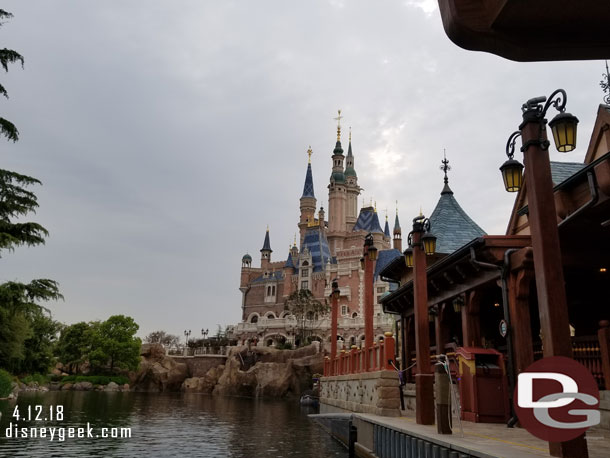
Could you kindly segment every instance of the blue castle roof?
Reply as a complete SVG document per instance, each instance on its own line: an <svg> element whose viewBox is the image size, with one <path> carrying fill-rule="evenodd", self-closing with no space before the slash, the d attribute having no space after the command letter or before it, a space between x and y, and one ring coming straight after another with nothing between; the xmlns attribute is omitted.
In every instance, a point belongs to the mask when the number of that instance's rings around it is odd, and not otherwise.
<svg viewBox="0 0 610 458"><path fill-rule="evenodd" d="M361 209L358 219L353 227L353 231L357 231L361 230L367 232L375 232L382 233L384 232L381 227L379 221L378 216L373 207L366 207Z"/></svg>
<svg viewBox="0 0 610 458"><path fill-rule="evenodd" d="M309 163L307 169L305 181L303 191L302 198L307 197L315 198L314 191L313 178L312 174L311 163Z"/></svg>
<svg viewBox="0 0 610 458"><path fill-rule="evenodd" d="M322 230L318 227L308 228L305 234L301 250L302 254L306 248L309 251L312 257L312 262L314 267L313 271L316 272L324 270L324 267L329 260L332 260L327 239Z"/></svg>
<svg viewBox="0 0 610 458"><path fill-rule="evenodd" d="M376 281L381 271L391 262L398 257L402 257L402 253L396 249L389 249L387 250L381 250L378 252L378 256L375 267L374 276L374 281Z"/></svg>

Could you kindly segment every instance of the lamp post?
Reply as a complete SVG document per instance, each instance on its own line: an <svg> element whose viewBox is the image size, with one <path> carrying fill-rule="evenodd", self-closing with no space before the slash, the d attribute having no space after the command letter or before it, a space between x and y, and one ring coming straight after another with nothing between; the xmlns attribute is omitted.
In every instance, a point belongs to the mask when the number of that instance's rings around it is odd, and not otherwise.
<svg viewBox="0 0 610 458"><path fill-rule="evenodd" d="M338 301L340 294L338 283L336 278L332 280L331 305L331 359L331 366L330 375L335 375L335 369L334 360L336 359L337 349L338 308Z"/></svg>
<svg viewBox="0 0 610 458"><path fill-rule="evenodd" d="M377 249L374 245L373 235L370 233L365 237L363 254L364 262L364 313L365 335L365 365L364 370L368 371L371 364L369 358L369 349L372 348L374 336L373 329L374 312L373 305L373 283L374 265L377 259Z"/></svg>
<svg viewBox="0 0 610 458"><path fill-rule="evenodd" d="M548 148L550 144L546 134L546 112L552 106L560 112L549 122L557 150L561 152L569 152L575 148L578 118L564 111L568 96L562 88L552 93L548 99L544 96L528 100L522 107L522 122L518 131L512 134L506 147L509 160L504 163L501 169L507 191L518 191L521 186L519 176L523 166L513 159L514 144L519 134L522 138L522 151L524 155L525 173L529 213L529 223L531 236L539 313L542 334L544 357L559 356L572 357L572 347L569 326L569 319L558 231ZM583 435L571 441L550 444L551 455L566 457L588 457L586 443Z"/></svg>
<svg viewBox="0 0 610 458"><path fill-rule="evenodd" d="M186 345L188 346L188 344L189 338L191 334L191 330L185 330L184 332Z"/></svg>
<svg viewBox="0 0 610 458"><path fill-rule="evenodd" d="M210 330L206 329L204 330L202 327L201 332L201 333L205 342L203 343L203 347L206 348L207 348L206 344L207 342L207 338L209 331ZM207 354L207 351L206 352Z"/></svg>
<svg viewBox="0 0 610 458"><path fill-rule="evenodd" d="M413 219L413 229L408 237L408 247L404 253L407 267L413 267L414 301L416 348L417 375L415 375L416 383L416 423L421 424L434 424L435 411L433 387L434 375L431 369L430 360L430 346L428 308L427 279L426 268L426 255L434 254L436 247L436 237L432 234L429 220L421 214Z"/></svg>

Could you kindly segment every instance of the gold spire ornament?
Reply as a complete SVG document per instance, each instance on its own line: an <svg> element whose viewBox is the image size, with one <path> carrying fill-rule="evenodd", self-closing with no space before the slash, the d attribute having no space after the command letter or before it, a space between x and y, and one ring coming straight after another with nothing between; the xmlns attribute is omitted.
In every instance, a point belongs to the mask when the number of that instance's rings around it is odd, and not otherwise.
<svg viewBox="0 0 610 458"><path fill-rule="evenodd" d="M310 145L307 151L308 157L308 162L310 165L311 161L311 156L313 153L311 146Z"/></svg>
<svg viewBox="0 0 610 458"><path fill-rule="evenodd" d="M296 232L294 235L294 239L293 246L296 247Z"/></svg>
<svg viewBox="0 0 610 458"><path fill-rule="evenodd" d="M352 129L350 125L349 130L349 143L351 143L352 137L352 132L351 128Z"/></svg>
<svg viewBox="0 0 610 458"><path fill-rule="evenodd" d="M337 142L340 142L341 132L341 127L340 122L343 117L341 115L341 111L339 108L338 113L338 117L334 118L334 120L337 120Z"/></svg>

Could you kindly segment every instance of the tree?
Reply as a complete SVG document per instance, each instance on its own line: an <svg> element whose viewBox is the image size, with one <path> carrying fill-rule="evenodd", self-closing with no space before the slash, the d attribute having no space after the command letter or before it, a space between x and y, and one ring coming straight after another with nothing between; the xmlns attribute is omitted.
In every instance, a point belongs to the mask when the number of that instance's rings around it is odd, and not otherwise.
<svg viewBox="0 0 610 458"><path fill-rule="evenodd" d="M15 282L8 282L0 285L0 366L15 370L44 370L46 365L50 364L50 348L56 336L58 326L51 318L48 311L37 302L61 299L56 281L45 279L38 279L26 284ZM42 183L35 178L10 171L0 169L0 253L4 250L12 251L16 246L32 246L43 244L48 232L43 226L34 222L22 222L21 218L35 211L38 206L36 195L27 188ZM0 50L0 64L7 73L10 64L21 63L22 68L25 60L18 52L5 48ZM0 136L4 136L8 141L16 142L20 137L16 125L0 116ZM6 19L12 18L12 14L0 9L0 27ZM8 93L5 87L0 84L0 94L8 98Z"/></svg>
<svg viewBox="0 0 610 458"><path fill-rule="evenodd" d="M179 340L178 336L167 333L162 330L149 333L144 339L145 343L153 344L157 343L169 348L178 346Z"/></svg>
<svg viewBox="0 0 610 458"><path fill-rule="evenodd" d="M111 372L116 368L133 370L137 370L140 360L141 339L134 337L139 328L138 324L130 317L122 315L115 315L110 317L105 321L95 325L92 331L92 350L89 355L89 362L94 367L102 367L107 366Z"/></svg>
<svg viewBox="0 0 610 458"><path fill-rule="evenodd" d="M50 362L50 351L60 325L51 319L49 311L41 306L36 302L62 298L56 283L51 280L34 280L28 284L9 282L0 285L0 365L13 371L19 371L31 369L41 372L46 371ZM31 359L31 364L24 362L26 358ZM26 344L30 345L26 351Z"/></svg>
<svg viewBox="0 0 610 458"><path fill-rule="evenodd" d="M56 354L58 358L64 365L70 373L75 372L80 364L84 363L87 359L88 354L92 351L92 327L89 323L83 322L79 322L68 326L64 327L61 332L56 348Z"/></svg>
<svg viewBox="0 0 610 458"><path fill-rule="evenodd" d="M297 322L297 334L301 343L311 337L312 332L318 324L321 317L330 311L330 307L326 301L322 302L318 301L308 289L300 289L293 292L285 301L284 309L294 316Z"/></svg>

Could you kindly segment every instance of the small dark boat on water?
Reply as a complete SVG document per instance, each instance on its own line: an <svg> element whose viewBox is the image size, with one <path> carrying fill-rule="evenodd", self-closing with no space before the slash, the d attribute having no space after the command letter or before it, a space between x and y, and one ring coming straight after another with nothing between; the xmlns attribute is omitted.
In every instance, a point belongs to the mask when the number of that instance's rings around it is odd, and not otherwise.
<svg viewBox="0 0 610 458"><path fill-rule="evenodd" d="M303 394L300 399L300 405L303 406L308 406L317 407L319 404L319 399L316 397L312 395L308 394Z"/></svg>

